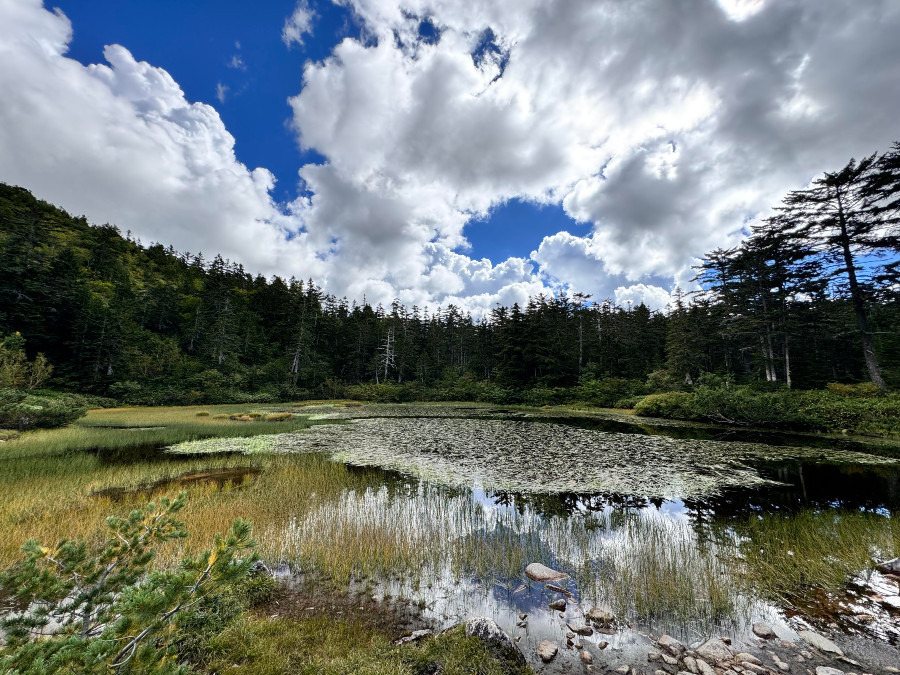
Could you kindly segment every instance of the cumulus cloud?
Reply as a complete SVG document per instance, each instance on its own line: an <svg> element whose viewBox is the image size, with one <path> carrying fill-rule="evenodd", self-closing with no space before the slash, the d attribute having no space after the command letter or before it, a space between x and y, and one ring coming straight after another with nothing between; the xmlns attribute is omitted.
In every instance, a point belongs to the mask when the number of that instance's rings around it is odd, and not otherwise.
<svg viewBox="0 0 900 675"><path fill-rule="evenodd" d="M851 7L842 3L748 0L598 2L594 0L548 3L541 0L348 0L372 39L343 41L324 62L306 65L302 91L291 100L298 139L328 158L330 170L362 199L376 194L410 215L425 190L444 220L429 221L435 235L459 248L473 217L513 197L538 202L560 202L572 219L593 225L591 234L578 238L564 232L548 236L531 258L546 282L610 296L642 294L659 302L675 282L687 286L696 257L714 248L738 243L748 222L765 214L787 190L800 187L821 171L839 168L850 158L888 147L898 132L890 113L900 104L900 90L890 84L898 76L900 7L886 0ZM405 226L390 216L376 229L398 235ZM640 285L650 277L672 280L652 293ZM436 28L436 40L421 31L425 23Z"/></svg>
<svg viewBox="0 0 900 675"><path fill-rule="evenodd" d="M297 4L291 15L286 19L282 29L282 41L289 48L295 44L301 47L304 43L304 35L311 35L313 32L313 22L315 14L309 5L307 0L298 0Z"/></svg>

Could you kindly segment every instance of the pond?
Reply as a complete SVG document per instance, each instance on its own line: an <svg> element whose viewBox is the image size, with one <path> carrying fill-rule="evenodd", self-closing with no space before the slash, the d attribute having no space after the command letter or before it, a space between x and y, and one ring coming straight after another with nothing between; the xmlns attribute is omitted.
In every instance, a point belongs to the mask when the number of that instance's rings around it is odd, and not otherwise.
<svg viewBox="0 0 900 675"><path fill-rule="evenodd" d="M872 569L872 561L900 554L900 454L888 444L873 445L849 439L718 428L636 418L613 412L593 413L563 410L510 410L480 406L374 405L349 408L309 407L302 410L321 419L350 420L350 424L317 426L303 432L251 438L201 441L173 446L171 453L265 456L293 462L331 463L344 465L355 484L319 495L312 480L302 509L268 534L279 543L268 548L271 558L293 564L294 574L316 568L375 598L409 597L439 629L481 614L495 619L530 655L542 640L585 646L609 667L645 658L650 635L670 634L689 644L716 634L747 641L752 623L765 620L785 640L808 627L831 634L857 653L880 652L882 662L900 661L898 583ZM595 606L616 617L607 630L566 640ZM535 561L569 575L553 586L528 580L523 569ZM578 651L562 649L555 668L575 667ZM563 609L549 609L553 600L565 600Z"/></svg>

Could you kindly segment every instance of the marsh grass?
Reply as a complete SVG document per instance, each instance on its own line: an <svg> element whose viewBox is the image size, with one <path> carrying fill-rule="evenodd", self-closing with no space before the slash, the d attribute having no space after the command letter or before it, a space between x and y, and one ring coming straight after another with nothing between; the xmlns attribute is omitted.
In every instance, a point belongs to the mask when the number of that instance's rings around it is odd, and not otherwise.
<svg viewBox="0 0 900 675"><path fill-rule="evenodd" d="M744 583L764 594L768 599L792 601L815 587L831 592L839 590L853 577L871 572L874 558L892 558L900 554L900 519L876 513L844 510L819 511L806 510L793 514L765 514L749 520L735 529L740 538L737 548L740 558L741 577Z"/></svg>
<svg viewBox="0 0 900 675"><path fill-rule="evenodd" d="M230 419L236 415L245 415L251 419L261 419L268 414L278 414L280 406L274 406L260 410L249 410L246 405L224 405L198 409L194 407L117 408L89 411L86 417L64 428L27 432L0 445L0 461L31 456L44 456L76 451L129 448L142 446L167 445L206 438L223 437L248 437L257 435L289 432L308 428L312 423L306 417L289 415L265 424L242 424Z"/></svg>

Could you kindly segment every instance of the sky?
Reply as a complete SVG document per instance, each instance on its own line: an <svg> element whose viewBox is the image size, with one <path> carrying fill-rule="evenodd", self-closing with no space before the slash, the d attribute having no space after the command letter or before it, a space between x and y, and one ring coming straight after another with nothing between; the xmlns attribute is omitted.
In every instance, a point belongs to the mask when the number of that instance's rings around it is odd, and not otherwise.
<svg viewBox="0 0 900 675"><path fill-rule="evenodd" d="M499 304L525 303L530 295L567 292L664 309L675 287L691 288L692 267L710 249L733 246L790 190L900 140L900 6L896 0L518 0L215 0L55 0L0 0L0 177L95 223L113 223L145 243L158 242L209 258L218 252L254 273L312 279L341 298L434 307L454 304L478 316Z"/></svg>

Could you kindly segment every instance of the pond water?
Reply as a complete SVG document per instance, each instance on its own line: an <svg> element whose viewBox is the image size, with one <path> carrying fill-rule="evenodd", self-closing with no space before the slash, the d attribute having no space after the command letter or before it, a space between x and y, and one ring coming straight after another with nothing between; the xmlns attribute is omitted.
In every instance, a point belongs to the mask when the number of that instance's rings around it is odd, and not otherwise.
<svg viewBox="0 0 900 675"><path fill-rule="evenodd" d="M473 616L492 616L531 656L540 640L551 639L563 648L554 668L564 670L577 662L577 650L565 648L571 628L585 626L585 613L597 606L617 617L608 631L573 637L609 667L645 658L650 635L669 633L689 644L713 635L728 635L738 642L752 638L747 627L762 619L788 640L809 625L842 641L850 654L881 649L881 662L900 661L900 599L898 582L872 570L872 560L900 555L900 452L888 443L689 425L611 413L504 409L475 406L368 406L348 408L306 407L300 412L352 423L316 426L300 433L186 443L169 449L173 453L271 456L299 462L314 457L345 464L354 484L322 496L313 486L303 510L268 532L272 562L287 561L295 572L315 566L354 589L381 598L403 596L416 602L439 629ZM523 568L536 561L569 575L556 588L528 580ZM551 600L566 599L564 611L549 609Z"/></svg>

